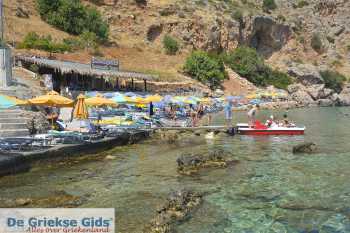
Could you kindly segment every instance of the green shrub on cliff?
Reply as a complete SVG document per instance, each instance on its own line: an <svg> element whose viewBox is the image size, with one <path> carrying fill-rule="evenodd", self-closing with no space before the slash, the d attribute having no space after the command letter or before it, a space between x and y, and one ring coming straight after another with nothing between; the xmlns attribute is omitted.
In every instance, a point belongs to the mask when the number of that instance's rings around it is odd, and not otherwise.
<svg viewBox="0 0 350 233"><path fill-rule="evenodd" d="M58 43L53 41L51 37L52 36L40 36L36 33L35 32L31 32L26 35L24 39L18 46L18 48L23 49L35 49L42 50L54 53L62 53L66 51L71 51L72 49L68 44L64 43Z"/></svg>
<svg viewBox="0 0 350 233"><path fill-rule="evenodd" d="M247 79L251 82L258 86L264 86L273 85L278 88L286 89L288 85L292 84L292 79L286 74L280 71L274 70L264 63L264 59L258 54L254 48L242 46L237 48L231 52L225 55L225 61L228 66L233 70L243 77Z"/></svg>
<svg viewBox="0 0 350 233"><path fill-rule="evenodd" d="M325 83L325 87L335 90L336 92L340 92L345 81L346 81L346 77L343 75L335 71L328 70L320 72L321 75L324 80Z"/></svg>
<svg viewBox="0 0 350 233"><path fill-rule="evenodd" d="M277 8L277 6L275 2L275 0L263 0L263 8L266 10L273 10Z"/></svg>
<svg viewBox="0 0 350 233"><path fill-rule="evenodd" d="M315 51L319 53L322 52L323 46L323 45L320 35L318 33L314 33L311 40L311 46Z"/></svg>
<svg viewBox="0 0 350 233"><path fill-rule="evenodd" d="M169 35L165 35L164 39L163 40L163 45L165 49L167 54L171 55L175 55L178 51L179 49L179 45L178 41L174 39L174 38Z"/></svg>
<svg viewBox="0 0 350 233"><path fill-rule="evenodd" d="M193 51L190 55L186 60L183 68L184 72L193 78L207 85L212 89L214 89L220 86L222 82L227 76L224 65L223 61L216 56L210 56L207 52L201 51Z"/></svg>
<svg viewBox="0 0 350 233"><path fill-rule="evenodd" d="M309 2L305 0L300 0L296 3L298 4L294 4L293 7L296 8L302 8L309 5Z"/></svg>
<svg viewBox="0 0 350 233"><path fill-rule="evenodd" d="M100 40L104 41L108 39L108 35L109 31L108 24L103 20L101 15L96 8L87 7L82 4L80 0L36 0L37 4L37 8L40 14L42 19L48 23L62 30L75 35L80 35L85 31L89 31L95 33Z"/></svg>

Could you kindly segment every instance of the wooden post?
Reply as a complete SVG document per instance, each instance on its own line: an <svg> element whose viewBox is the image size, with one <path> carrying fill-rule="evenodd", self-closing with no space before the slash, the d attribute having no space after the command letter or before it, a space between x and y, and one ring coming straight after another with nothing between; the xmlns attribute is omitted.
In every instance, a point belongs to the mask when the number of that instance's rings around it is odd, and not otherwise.
<svg viewBox="0 0 350 233"><path fill-rule="evenodd" d="M119 92L120 87L119 89L119 78L117 78L116 81L116 87Z"/></svg>
<svg viewBox="0 0 350 233"><path fill-rule="evenodd" d="M144 79L144 92L147 92L147 81L148 80Z"/></svg>
<svg viewBox="0 0 350 233"><path fill-rule="evenodd" d="M131 88L134 92L135 89L134 88L134 79L132 77Z"/></svg>

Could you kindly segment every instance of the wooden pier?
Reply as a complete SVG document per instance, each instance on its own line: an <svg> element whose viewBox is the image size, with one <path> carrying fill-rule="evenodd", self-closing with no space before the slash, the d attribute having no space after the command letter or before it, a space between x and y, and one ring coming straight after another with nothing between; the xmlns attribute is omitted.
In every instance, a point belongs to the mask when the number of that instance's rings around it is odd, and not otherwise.
<svg viewBox="0 0 350 233"><path fill-rule="evenodd" d="M215 131L223 131L228 130L235 127L231 126L233 127L221 126L199 126L197 127L159 127L153 128L151 129L157 130L172 131L170 130L187 131L196 131L200 130Z"/></svg>

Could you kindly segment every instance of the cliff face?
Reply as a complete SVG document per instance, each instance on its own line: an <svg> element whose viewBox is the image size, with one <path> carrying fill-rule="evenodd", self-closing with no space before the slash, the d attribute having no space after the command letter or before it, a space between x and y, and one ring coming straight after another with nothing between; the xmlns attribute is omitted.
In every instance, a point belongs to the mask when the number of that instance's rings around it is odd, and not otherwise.
<svg viewBox="0 0 350 233"><path fill-rule="evenodd" d="M308 0L306 5L300 0L276 0L277 9L267 13L262 10L262 0L233 0L229 1L213 0L151 0L147 1L135 0L88 0L83 3L96 5L110 25L110 39L115 45L101 50L105 55L120 59L122 64L128 69L143 71L156 71L174 79L183 78L179 71L187 54L193 49L203 49L209 51L222 51L234 48L239 44L244 44L255 47L268 61L273 66L286 71L295 63L311 64L315 66L325 66L338 71L346 75L350 75L350 1L344 0ZM41 21L35 9L34 0L5 0L5 8L7 19L7 37L19 42L28 31L36 31L43 35L49 33L58 40L68 36ZM162 39L168 33L180 41L182 49L176 56L165 55L162 46ZM322 41L322 48L317 53L311 46L311 39L316 33ZM67 57L83 59L86 54L80 52L75 54L62 55ZM234 16L236 12L241 12L243 16L238 18Z"/></svg>

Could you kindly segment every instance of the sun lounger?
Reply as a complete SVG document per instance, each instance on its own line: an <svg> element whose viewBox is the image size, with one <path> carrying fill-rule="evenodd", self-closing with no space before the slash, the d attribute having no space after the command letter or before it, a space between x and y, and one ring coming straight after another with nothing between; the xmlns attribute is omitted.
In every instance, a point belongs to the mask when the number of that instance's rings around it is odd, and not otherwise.
<svg viewBox="0 0 350 233"><path fill-rule="evenodd" d="M42 149L49 146L49 143L45 140L41 138L27 137L23 138L0 138L0 150L1 152L12 151L31 151L35 150Z"/></svg>
<svg viewBox="0 0 350 233"><path fill-rule="evenodd" d="M51 130L47 133L50 135L55 139L55 143L72 144L80 143L84 142L83 136L81 133L70 131L57 131Z"/></svg>

